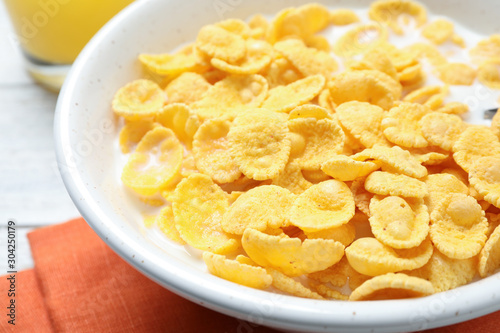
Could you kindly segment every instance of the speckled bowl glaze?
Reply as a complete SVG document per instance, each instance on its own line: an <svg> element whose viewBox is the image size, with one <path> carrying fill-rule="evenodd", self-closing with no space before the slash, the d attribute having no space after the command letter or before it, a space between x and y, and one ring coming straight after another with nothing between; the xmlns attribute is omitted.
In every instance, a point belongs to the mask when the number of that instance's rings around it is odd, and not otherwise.
<svg viewBox="0 0 500 333"><path fill-rule="evenodd" d="M141 216L133 198L123 187L119 180L120 171L116 145L118 130L117 121L110 109L111 100L117 89L141 75L141 70L136 60L138 53L159 53L171 50L183 43L194 40L201 26L226 18L234 17L246 19L253 13L273 14L288 6L299 5L304 1L217 0L203 1L170 0L166 1L142 0L134 3L107 24L92 40L77 59L65 83L58 101L55 128L56 149L60 170L68 191L83 217L108 245L135 268L166 288L196 303L237 318L287 331L302 332L388 332L411 331L452 324L474 318L500 309L500 274L495 275L453 290L418 299L362 302L319 301L288 296L252 289L223 280L207 273L198 256L168 242L153 242L150 234L141 225ZM423 2L431 12L447 15L471 29L487 35L500 31L496 1L429 0ZM351 0L320 1L332 7L366 7L371 1ZM246 332L250 326L242 321L236 331Z"/></svg>

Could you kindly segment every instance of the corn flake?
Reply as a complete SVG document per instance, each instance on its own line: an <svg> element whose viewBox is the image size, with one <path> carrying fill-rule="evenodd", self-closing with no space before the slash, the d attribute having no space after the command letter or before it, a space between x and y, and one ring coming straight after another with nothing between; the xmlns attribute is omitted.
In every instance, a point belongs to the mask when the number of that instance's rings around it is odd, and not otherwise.
<svg viewBox="0 0 500 333"><path fill-rule="evenodd" d="M400 146L412 148L418 148L427 147L428 143L423 134L419 122L423 117L431 112L431 109L423 105L415 103L401 103L400 105L391 109L384 117L381 123L381 126L384 134L388 140Z"/></svg>
<svg viewBox="0 0 500 333"><path fill-rule="evenodd" d="M241 194L230 207L223 216L221 223L223 230L232 234L242 235L247 228L251 228L260 231L264 231L269 228L277 229L288 226L287 213L296 197L288 190L274 185L262 185Z"/></svg>
<svg viewBox="0 0 500 333"><path fill-rule="evenodd" d="M448 63L438 66L436 69L438 73L439 78L445 83L452 85L464 85L468 86L472 85L476 77L476 70L473 68L463 63ZM497 73L498 81L500 81L500 75ZM498 73L498 68L495 72Z"/></svg>
<svg viewBox="0 0 500 333"><path fill-rule="evenodd" d="M295 194L300 194L313 185L313 184L305 179L298 164L293 162L289 162L285 167L285 169L276 177L272 179L272 185L280 186L287 189Z"/></svg>
<svg viewBox="0 0 500 333"><path fill-rule="evenodd" d="M401 97L402 89L400 84L386 74L375 70L358 70L354 71L343 72L337 75L330 81L328 86L330 90L331 98L336 105L351 101L368 102L378 106L385 110L389 109L393 106L394 102Z"/></svg>
<svg viewBox="0 0 500 333"><path fill-rule="evenodd" d="M329 53L312 48L307 47L301 40L295 39L288 39L290 40L281 41L275 44L274 43L274 48L290 61L294 67L298 69L301 74L308 76L319 74L323 75L327 79L331 77L333 73L337 70L338 66L335 60L331 57Z"/></svg>
<svg viewBox="0 0 500 333"><path fill-rule="evenodd" d="M169 129L161 127L158 127L148 132L141 140L137 146L135 152L131 154L123 170L121 178L122 182L140 195L148 196L156 193L174 179L180 169L183 158L183 148L173 132Z"/></svg>
<svg viewBox="0 0 500 333"><path fill-rule="evenodd" d="M288 119L291 120L301 118L314 118L318 120L326 118L330 118L330 115L327 109L313 104L306 104L301 106L297 107L290 111Z"/></svg>
<svg viewBox="0 0 500 333"><path fill-rule="evenodd" d="M231 124L228 120L220 119L211 119L204 122L199 128L194 137L193 144L193 152L197 169L211 177L215 181L219 183L229 183L239 178L242 174L232 157L229 148L229 141L227 137Z"/></svg>
<svg viewBox="0 0 500 333"><path fill-rule="evenodd" d="M372 193L382 195L401 196L409 198L422 198L427 195L427 190L425 183L414 178L403 175L393 174L388 172L374 171L365 179L365 189Z"/></svg>
<svg viewBox="0 0 500 333"><path fill-rule="evenodd" d="M479 274L483 278L492 274L500 267L500 227L497 226L486 242L484 247L481 251L479 258Z"/></svg>
<svg viewBox="0 0 500 333"><path fill-rule="evenodd" d="M344 254L344 246L339 242L333 240L319 239L307 239L303 241L297 238L293 238L268 235L259 231L249 228L244 231L242 239L243 248L251 259L261 266L274 268L289 276L298 276L322 270L338 262Z"/></svg>
<svg viewBox="0 0 500 333"><path fill-rule="evenodd" d="M143 138L145 134L157 126L152 119L141 119L143 120L131 121L125 121L125 125L123 127L120 131L119 136L119 143L122 153L126 154L130 152L139 141Z"/></svg>
<svg viewBox="0 0 500 333"><path fill-rule="evenodd" d="M264 77L257 75L240 76L238 75L231 75L218 82L207 91L202 99L190 105L193 110L202 120L224 116L233 117L239 113L248 109L259 107L267 96L268 88L268 84Z"/></svg>
<svg viewBox="0 0 500 333"><path fill-rule="evenodd" d="M284 169L289 159L291 147L291 143L286 122L278 113L263 109L256 109L242 114L235 119L228 134L230 146L230 152L239 168L247 177L259 180L272 179L278 176Z"/></svg>
<svg viewBox="0 0 500 333"><path fill-rule="evenodd" d="M113 111L118 115L123 117L128 120L138 120L142 118L153 117L156 113L163 105L165 101L164 93L158 85L152 81L144 79L139 79L130 83L118 90L113 99L112 104Z"/></svg>
<svg viewBox="0 0 500 333"><path fill-rule="evenodd" d="M478 80L484 85L490 88L495 89L500 89L500 72L499 74L500 66L500 55L498 59L488 60L484 61L478 68Z"/></svg>
<svg viewBox="0 0 500 333"><path fill-rule="evenodd" d="M422 31L422 35L429 40L435 44L438 45L442 44L447 41L451 39L454 34L454 27L453 23L447 20L443 19L438 19L425 26Z"/></svg>
<svg viewBox="0 0 500 333"><path fill-rule="evenodd" d="M350 245L354 241L356 234L356 227L352 224L348 223L340 226L329 229L320 230L320 231L309 232L305 232L308 239L314 239L318 238L323 239L331 239L339 242L346 246Z"/></svg>
<svg viewBox="0 0 500 333"><path fill-rule="evenodd" d="M205 93L211 86L202 75L195 73L187 72L182 74L170 82L165 89L167 96L168 103L183 103L188 105L197 101L201 99Z"/></svg>
<svg viewBox="0 0 500 333"><path fill-rule="evenodd" d="M336 113L341 124L346 130L348 132L364 146L370 148L377 144L382 145L389 146L390 144L383 134L381 127L381 123L384 116L384 110L380 107L366 102L350 101L337 106Z"/></svg>
<svg viewBox="0 0 500 333"><path fill-rule="evenodd" d="M493 156L488 156L480 158L474 163L469 175L469 182L486 201L497 207L500 207L500 154Z"/></svg>
<svg viewBox="0 0 500 333"><path fill-rule="evenodd" d="M209 272L214 275L235 283L257 289L267 289L272 283L272 278L264 268L254 266L242 263L235 260L231 260L222 255L215 254L210 252L203 252L203 259L207 266Z"/></svg>
<svg viewBox="0 0 500 333"><path fill-rule="evenodd" d="M345 252L350 265L358 272L370 276L374 276L406 270L410 270L422 267L427 263L431 256L433 251L433 246L428 238L421 243L418 247L407 249L394 249L382 243L375 238L366 237L368 238L360 238L354 241L350 246L346 248Z"/></svg>
<svg viewBox="0 0 500 333"><path fill-rule="evenodd" d="M325 84L325 78L321 75L313 75L296 81L284 86L278 86L270 90L267 98L264 102L262 106L264 108L279 112L288 112L294 108L310 101L320 93Z"/></svg>
<svg viewBox="0 0 500 333"><path fill-rule="evenodd" d="M334 25L342 26L347 25L354 23L361 21L360 20L356 13L354 11L347 9L338 9L330 12L330 23Z"/></svg>
<svg viewBox="0 0 500 333"><path fill-rule="evenodd" d="M319 170L323 162L334 156L342 152L344 143L344 134L341 128L333 121L325 118L318 120L314 118L296 118L288 121L288 127L290 132L301 136L304 141L304 148L299 151L294 151L294 154L290 154L290 158L304 170Z"/></svg>
<svg viewBox="0 0 500 333"><path fill-rule="evenodd" d="M404 31L400 24L400 18L403 17L406 19L409 17L413 19L418 28L427 22L427 14L425 8L417 2L402 0L378 0L371 4L369 12L369 17L373 20L389 26L396 34L403 35Z"/></svg>
<svg viewBox="0 0 500 333"><path fill-rule="evenodd" d="M388 33L385 27L375 23L368 23L356 27L349 31L339 38L333 46L333 50L335 54L343 58L351 58L370 51L380 46L388 40Z"/></svg>
<svg viewBox="0 0 500 333"><path fill-rule="evenodd" d="M474 257L466 259L452 259L442 254L438 250L434 250L432 257L426 265L416 270L405 272L409 275L421 278L431 282L436 292L443 292L466 284L472 281L477 272L477 257Z"/></svg>
<svg viewBox="0 0 500 333"><path fill-rule="evenodd" d="M429 231L429 215L426 207L422 199L405 199L395 196L384 197L376 196L371 200L370 207L370 211L371 215L369 219L371 228L373 233L378 240L384 244L397 249L406 249L418 246L426 239Z"/></svg>
<svg viewBox="0 0 500 333"><path fill-rule="evenodd" d="M245 57L234 63L230 63L224 60L217 58L212 58L211 61L212 66L222 71L232 74L244 75L255 74L260 72L272 62L272 46L266 41L251 39L245 41L247 51Z"/></svg>
<svg viewBox="0 0 500 333"><path fill-rule="evenodd" d="M390 273L379 276L377 276L367 281L353 291L349 298L350 301L364 301L377 300L398 299L402 299L420 297L431 295L435 292L434 288L431 282L421 278L410 276L400 273Z"/></svg>
<svg viewBox="0 0 500 333"><path fill-rule="evenodd" d="M471 49L469 53L472 60L476 65L480 65L484 62L490 60L500 60L500 34L495 34L485 39L480 41L475 47Z"/></svg>
<svg viewBox="0 0 500 333"><path fill-rule="evenodd" d="M195 47L210 57L221 59L230 63L234 63L243 58L246 53L246 48L245 41L242 37L223 28L213 25L207 25L200 29L196 40Z"/></svg>
<svg viewBox="0 0 500 333"><path fill-rule="evenodd" d="M239 241L223 231L221 224L222 216L229 205L227 194L205 174L195 173L184 179L177 185L172 205L173 209L176 227L182 239L187 243L195 248L220 254L224 254L234 252L240 246Z"/></svg>
<svg viewBox="0 0 500 333"><path fill-rule="evenodd" d="M354 215L355 207L354 199L352 193L345 183L335 180L328 180L312 186L297 197L290 211L289 217L291 224L296 226L307 232L311 232L338 227L349 222Z"/></svg>
<svg viewBox="0 0 500 333"><path fill-rule="evenodd" d="M381 165L382 170L384 171L403 174L410 177L419 178L424 178L427 174L427 169L423 166L413 157L409 151L401 149L400 147L396 146L390 148L382 146L376 146L373 148L366 149L352 156L356 160L360 161L375 160L377 164Z"/></svg>
<svg viewBox="0 0 500 333"><path fill-rule="evenodd" d="M317 293L306 287L302 284L294 279L282 273L277 270L271 268L267 268L267 272L271 275L273 279L272 286L277 289L284 292L288 293L294 296L314 299L323 300L323 297Z"/></svg>
<svg viewBox="0 0 500 333"><path fill-rule="evenodd" d="M448 194L436 205L431 214L431 221L430 236L432 241L438 250L449 258L456 259L467 259L479 254L486 241L486 234L488 227L488 223L485 217L485 214L481 207L473 197L463 194Z"/></svg>
<svg viewBox="0 0 500 333"><path fill-rule="evenodd" d="M456 163L466 171L469 172L473 167L474 162L482 157L489 156L500 155L500 140L492 131L485 127L481 126L469 126L458 138L453 147L453 157Z"/></svg>
<svg viewBox="0 0 500 333"><path fill-rule="evenodd" d="M181 238L181 237L175 225L173 210L171 204L162 208L158 216L156 217L155 222L161 231L171 240L183 245L187 243Z"/></svg>
<svg viewBox="0 0 500 333"><path fill-rule="evenodd" d="M342 155L337 155L324 162L321 167L321 170L330 176L338 180L343 181L352 181L359 178L364 177L368 175L380 167L375 163L367 161L365 162L357 161L348 156Z"/></svg>
<svg viewBox="0 0 500 333"><path fill-rule="evenodd" d="M433 112L422 117L419 124L424 138L432 145L437 146L447 151L451 151L454 144L466 128L467 126L458 115L437 112Z"/></svg>

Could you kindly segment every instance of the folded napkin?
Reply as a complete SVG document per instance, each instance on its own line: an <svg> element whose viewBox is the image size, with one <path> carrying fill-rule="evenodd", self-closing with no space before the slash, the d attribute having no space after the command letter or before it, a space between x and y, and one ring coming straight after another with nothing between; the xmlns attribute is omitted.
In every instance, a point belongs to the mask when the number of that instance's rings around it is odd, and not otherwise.
<svg viewBox="0 0 500 333"><path fill-rule="evenodd" d="M9 275L0 277L0 306L3 310L0 317L0 332L69 332L73 333L86 332L170 332L183 333L200 332L229 333L236 332L269 333L277 331L220 314L193 303L165 289L138 272L111 250L81 218L58 225L37 229L28 235L35 265L34 269L16 273L16 314L15 327L7 323L6 308L11 300L7 293L10 284ZM433 332L496 332L500 311L468 322L428 331Z"/></svg>

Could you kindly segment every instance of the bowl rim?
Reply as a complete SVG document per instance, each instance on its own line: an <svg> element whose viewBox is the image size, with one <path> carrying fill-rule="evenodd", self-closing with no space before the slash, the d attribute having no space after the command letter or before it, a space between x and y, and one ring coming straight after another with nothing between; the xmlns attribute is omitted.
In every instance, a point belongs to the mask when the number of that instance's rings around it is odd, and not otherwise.
<svg viewBox="0 0 500 333"><path fill-rule="evenodd" d="M148 6L169 6L165 4L160 5L153 0L134 1L105 25L86 46L75 61L60 92L56 108L54 124L54 136L56 157L61 176L68 192L78 210L93 230L121 257L139 271L164 287L192 301L220 312L255 323L283 329L317 332L323 332L335 328L344 331L374 330L397 331L403 329L417 330L436 327L471 319L500 309L500 304L492 294L492 289L486 287L500 280L499 273L481 280L449 291L411 300L397 300L352 302L338 301L322 301L306 299L256 290L229 282L208 274L199 274L199 270L164 260L152 250L154 244L145 248L139 238L131 237L114 223L113 219L92 196L89 190L90 185L86 183L84 172L80 172L80 168L70 168L62 173L62 167L71 161L70 151L74 148L70 135L70 121L74 95L81 83L80 78L92 54L101 48L106 39L115 29L137 13L147 10ZM421 313L415 314L415 309L423 309ZM397 309L399 314L386 309ZM487 284L482 288L476 288L481 284ZM463 306L467 306L465 313ZM160 268L158 262L163 264Z"/></svg>

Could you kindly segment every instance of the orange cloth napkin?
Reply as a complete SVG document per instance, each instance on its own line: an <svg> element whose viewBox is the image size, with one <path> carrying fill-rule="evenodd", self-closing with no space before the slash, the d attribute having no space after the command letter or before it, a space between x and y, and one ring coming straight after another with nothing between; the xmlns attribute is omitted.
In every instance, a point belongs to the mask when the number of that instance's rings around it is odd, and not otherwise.
<svg viewBox="0 0 500 333"><path fill-rule="evenodd" d="M0 318L0 332L69 332L73 333L88 332L174 332L178 333L205 332L223 333L236 332L270 333L277 331L220 314L188 301L165 289L138 272L111 250L81 218L62 224L39 229L28 235L35 265L34 269L23 271L16 274L16 323L15 327L7 323L6 308L10 300L6 292L9 288L9 275L0 277L0 306L2 310ZM468 322L425 332L466 332L471 333L496 331L500 317L500 311Z"/></svg>

